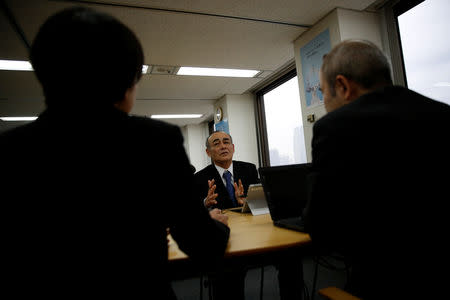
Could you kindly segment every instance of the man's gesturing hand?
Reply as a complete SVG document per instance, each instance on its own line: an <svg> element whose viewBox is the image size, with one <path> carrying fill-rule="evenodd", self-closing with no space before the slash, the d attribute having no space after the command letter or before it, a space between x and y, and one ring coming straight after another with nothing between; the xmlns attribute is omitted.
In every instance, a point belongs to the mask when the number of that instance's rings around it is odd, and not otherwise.
<svg viewBox="0 0 450 300"><path fill-rule="evenodd" d="M211 217L212 218L223 223L223 224L228 225L228 216L222 213L219 209L216 208L210 211L209 212L209 213Z"/></svg>
<svg viewBox="0 0 450 300"><path fill-rule="evenodd" d="M234 184L235 196L237 201L239 205L243 205L244 203L245 198L244 197L244 188L241 179L239 179L239 183L237 184L235 181Z"/></svg>
<svg viewBox="0 0 450 300"><path fill-rule="evenodd" d="M215 181L213 178L212 180L208 180L208 185L209 187L207 196L205 202L205 206L208 207L212 206L217 204L217 201L215 200L218 196L218 194L214 192L216 188Z"/></svg>

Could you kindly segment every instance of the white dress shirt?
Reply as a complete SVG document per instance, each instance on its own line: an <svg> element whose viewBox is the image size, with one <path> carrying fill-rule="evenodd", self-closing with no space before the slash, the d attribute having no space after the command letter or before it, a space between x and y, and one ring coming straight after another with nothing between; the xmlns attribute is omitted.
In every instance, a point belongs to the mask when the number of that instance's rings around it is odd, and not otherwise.
<svg viewBox="0 0 450 300"><path fill-rule="evenodd" d="M228 169L225 169L217 165L214 165L219 173L220 176L225 186L226 186L226 181L224 177L223 176L224 172L228 170L231 174L231 182L234 182L233 165L233 163L232 162Z"/></svg>

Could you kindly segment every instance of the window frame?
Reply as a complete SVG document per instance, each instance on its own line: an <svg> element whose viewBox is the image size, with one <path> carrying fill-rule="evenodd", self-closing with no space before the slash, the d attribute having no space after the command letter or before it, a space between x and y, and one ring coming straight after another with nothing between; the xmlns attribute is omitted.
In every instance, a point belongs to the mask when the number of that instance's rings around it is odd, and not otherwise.
<svg viewBox="0 0 450 300"><path fill-rule="evenodd" d="M404 58L400 32L398 20L398 17L421 3L425 1L426 0L411 0L407 1L401 0L392 6L392 10L395 23L395 27L396 29L400 55L402 70L402 74L405 87L408 87L408 83L407 78L405 62Z"/></svg>
<svg viewBox="0 0 450 300"><path fill-rule="evenodd" d="M403 0L404 1L399 1L399 2L393 5L392 10L393 8L394 17L397 18L402 14L406 12L425 1L426 0L411 0L407 1Z"/></svg>
<svg viewBox="0 0 450 300"><path fill-rule="evenodd" d="M393 80L394 84L400 85L408 88L404 60L399 27L398 22L398 16L406 12L426 0L391 0L385 4L381 10L384 15L384 19L386 26L387 42L389 46L389 50L391 59Z"/></svg>
<svg viewBox="0 0 450 300"><path fill-rule="evenodd" d="M272 81L257 91L256 92L256 108L257 136L259 160L259 165L265 167L270 165L270 158L268 141L267 130L267 124L265 114L264 95L276 88L285 83L296 76L297 76L297 71L295 67L289 71Z"/></svg>

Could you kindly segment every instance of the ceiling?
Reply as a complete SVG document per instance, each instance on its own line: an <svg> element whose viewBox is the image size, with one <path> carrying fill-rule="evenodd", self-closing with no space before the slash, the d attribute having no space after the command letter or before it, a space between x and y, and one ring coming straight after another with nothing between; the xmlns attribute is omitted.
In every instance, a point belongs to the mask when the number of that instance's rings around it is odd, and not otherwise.
<svg viewBox="0 0 450 300"><path fill-rule="evenodd" d="M262 70L265 77L247 78L164 75L145 74L139 84L136 104L132 113L143 115L166 113L200 113L204 115L201 119L187 120L170 120L180 126L212 120L214 102L226 94L240 94L251 91L265 82L287 67L294 64L293 41L336 7L365 10L377 0L286 0L282 1L264 0L128 0L66 1L38 0L0 0L0 59L21 60L28 60L26 43L31 44L40 26L48 16L63 8L78 4L89 6L116 16L136 33L144 48L145 63L151 65L213 67ZM33 72L15 71L0 71L0 116L36 115L44 109L42 92ZM0 128L7 126L0 120Z"/></svg>

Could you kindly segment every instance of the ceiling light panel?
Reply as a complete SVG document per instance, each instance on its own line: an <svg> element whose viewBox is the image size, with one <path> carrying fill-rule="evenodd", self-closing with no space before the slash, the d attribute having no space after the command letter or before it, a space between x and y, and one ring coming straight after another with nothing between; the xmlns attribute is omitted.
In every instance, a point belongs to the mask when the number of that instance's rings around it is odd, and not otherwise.
<svg viewBox="0 0 450 300"><path fill-rule="evenodd" d="M8 60L0 60L0 70L5 70L24 71L33 71L33 69L30 62L26 61Z"/></svg>
<svg viewBox="0 0 450 300"><path fill-rule="evenodd" d="M200 114L161 114L159 115L151 115L151 118L158 119L187 119L196 118L200 118L204 115Z"/></svg>
<svg viewBox="0 0 450 300"><path fill-rule="evenodd" d="M180 67L179 71L178 71L177 75L181 75L204 76L210 76L231 77L253 77L261 71L253 70L236 69L214 68L190 67Z"/></svg>
<svg viewBox="0 0 450 300"><path fill-rule="evenodd" d="M4 121L33 121L37 119L37 116L25 116L23 117L0 117L1 120Z"/></svg>

